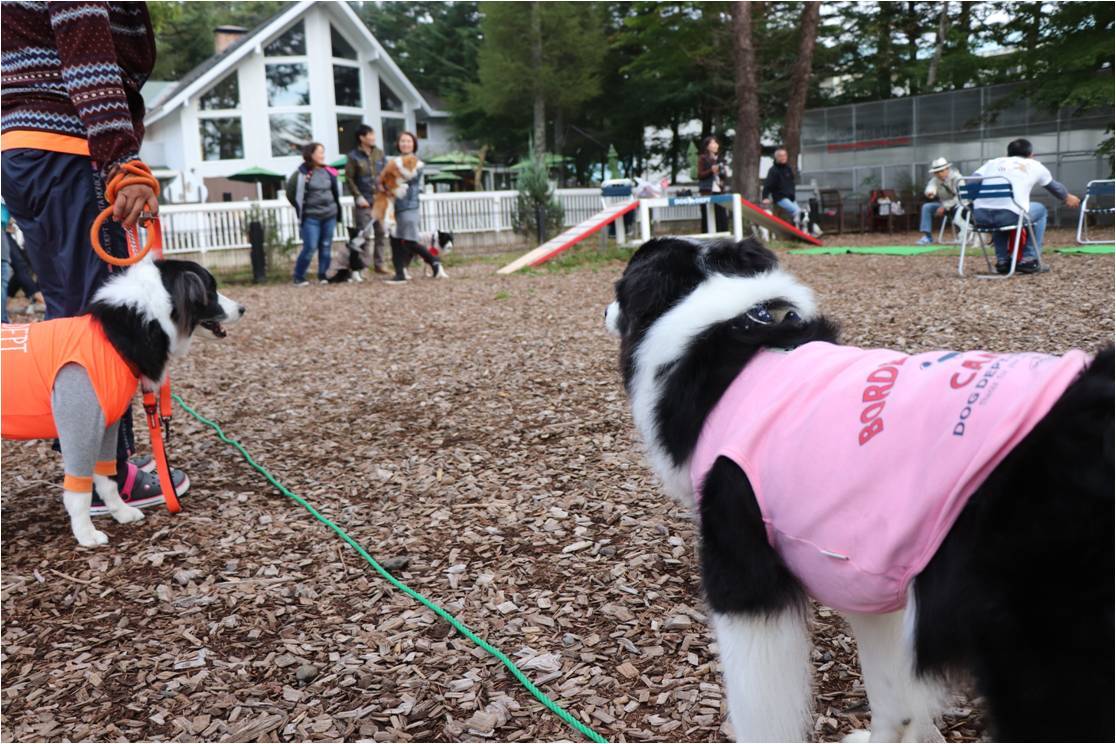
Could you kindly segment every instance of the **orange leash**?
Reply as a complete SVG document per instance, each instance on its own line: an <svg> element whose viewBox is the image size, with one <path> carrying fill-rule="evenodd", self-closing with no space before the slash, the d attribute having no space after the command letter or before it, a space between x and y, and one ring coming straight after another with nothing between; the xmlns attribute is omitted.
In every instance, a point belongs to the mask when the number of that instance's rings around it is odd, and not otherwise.
<svg viewBox="0 0 1116 744"><path fill-rule="evenodd" d="M106 186L105 197L109 204L96 218L91 228L90 238L94 250L101 259L114 266L125 267L133 265L142 260L154 249L157 258L162 258L162 240L161 227L157 217L151 215L146 221L147 242L140 248L138 227L125 228L129 258L119 258L107 253L100 241L100 232L105 220L112 216L114 202L120 189L130 185L141 184L151 187L157 199L161 188L148 166L140 161L136 160L122 164L119 171ZM181 508L173 482L165 443L169 441L172 411L169 375L160 388L158 399L152 391L143 391L143 402L160 484L167 508L172 513L179 513ZM149 203L144 207L155 212L156 206Z"/></svg>
<svg viewBox="0 0 1116 744"><path fill-rule="evenodd" d="M146 223L147 240L143 248L139 249L138 229L134 227L126 229L130 256L126 258L119 258L111 255L105 250L100 241L100 232L105 220L112 216L114 202L119 189L129 186L140 184L150 186L157 198L160 192L160 185L148 166L140 161L136 160L123 163L116 174L106 186L105 200L110 204L95 219L91 228L90 238L94 250L103 261L115 266L124 267L139 263L154 247L157 255L161 257L162 247L161 229L157 218L150 218ZM157 206L147 203L146 208L157 212Z"/></svg>
<svg viewBox="0 0 1116 744"><path fill-rule="evenodd" d="M160 416L160 407L154 392L145 391L143 395L143 402L160 484L167 508L172 514L180 512L181 508L173 482L163 436L163 427L165 426L169 438L170 424L169 410L165 411L168 415ZM169 397L169 383L164 383L161 389L161 395L164 391Z"/></svg>

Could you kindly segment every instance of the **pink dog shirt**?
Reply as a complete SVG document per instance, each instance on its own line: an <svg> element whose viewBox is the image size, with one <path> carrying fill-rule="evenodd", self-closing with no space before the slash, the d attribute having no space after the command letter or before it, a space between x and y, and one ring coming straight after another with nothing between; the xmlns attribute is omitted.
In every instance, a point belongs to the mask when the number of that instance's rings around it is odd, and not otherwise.
<svg viewBox="0 0 1116 744"><path fill-rule="evenodd" d="M755 492L771 544L814 598L840 611L883 613L903 608L909 582L927 565L969 498L990 473L1036 425L1091 359L1078 350L1059 357L1033 353L934 352L911 355L883 349L867 350L814 341L791 351L761 351L733 381L706 421L692 459L691 474L695 494L718 456L727 456L745 471Z"/></svg>

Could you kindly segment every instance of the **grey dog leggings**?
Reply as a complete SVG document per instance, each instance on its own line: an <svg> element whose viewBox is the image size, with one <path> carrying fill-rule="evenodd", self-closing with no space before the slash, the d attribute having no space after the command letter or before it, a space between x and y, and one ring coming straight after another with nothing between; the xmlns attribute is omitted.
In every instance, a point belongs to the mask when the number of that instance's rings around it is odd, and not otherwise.
<svg viewBox="0 0 1116 744"><path fill-rule="evenodd" d="M79 365L71 363L63 366L55 378L51 399L53 416L56 426L67 479L91 479L96 464L103 464L98 469L111 467L112 473L99 473L105 475L115 475L118 421L106 428L104 415L90 379L84 368Z"/></svg>

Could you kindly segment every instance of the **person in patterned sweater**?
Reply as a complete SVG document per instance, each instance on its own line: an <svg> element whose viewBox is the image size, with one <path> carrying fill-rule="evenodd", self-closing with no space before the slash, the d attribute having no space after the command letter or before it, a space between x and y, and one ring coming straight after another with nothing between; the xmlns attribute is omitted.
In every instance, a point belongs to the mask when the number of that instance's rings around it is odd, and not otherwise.
<svg viewBox="0 0 1116 744"><path fill-rule="evenodd" d="M46 319L80 315L108 275L110 267L93 252L89 235L94 218L105 207L104 188L121 164L138 158L143 135L144 104L139 91L155 65L155 39L145 2L12 2L0 3L5 28L0 40L2 196L24 234L27 251L47 304ZM122 496L134 506L150 506L164 502L156 473L148 472L150 456L129 463L134 447L130 409L121 423L117 473ZM148 202L155 203L154 193L148 186L132 185L119 190L114 207L115 223L106 220L100 241L114 256L128 254L121 225L133 226ZM172 479L180 496L189 484L184 472L172 470ZM92 514L108 513L95 494Z"/></svg>

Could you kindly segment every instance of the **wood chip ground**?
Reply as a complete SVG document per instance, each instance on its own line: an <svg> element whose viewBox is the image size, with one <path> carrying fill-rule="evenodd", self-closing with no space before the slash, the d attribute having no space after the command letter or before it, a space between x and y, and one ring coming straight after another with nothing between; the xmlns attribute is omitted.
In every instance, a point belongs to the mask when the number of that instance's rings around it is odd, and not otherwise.
<svg viewBox="0 0 1116 744"><path fill-rule="evenodd" d="M616 345L601 323L620 264L498 278L488 262L456 268L452 280L298 288L279 286L229 288L250 312L223 342L199 334L189 357L173 369L176 391L245 445L255 458L382 560L393 559L400 578L447 608L506 653L548 694L607 738L618 741L721 741L730 734L712 637L699 591L694 527L686 510L661 496L639 453L616 367ZM211 432L178 412L171 454L194 482L179 516L153 509L138 526L98 519L112 543L95 551L75 546L60 499L61 463L47 443L3 442L2 740L410 741L575 740L579 737L542 708L500 666L431 613L389 586L328 530L267 484ZM785 264L817 290L822 309L842 322L846 342L911 350L980 347L999 351L1093 349L1113 338L1113 268L1111 256L1050 256L1051 274L1000 282L957 279L952 257L785 256ZM839 617L815 608L816 738L831 741L870 721L852 639ZM947 741L973 741L983 736L979 703L958 694L944 718Z"/></svg>

